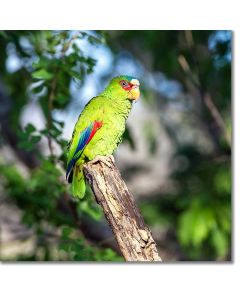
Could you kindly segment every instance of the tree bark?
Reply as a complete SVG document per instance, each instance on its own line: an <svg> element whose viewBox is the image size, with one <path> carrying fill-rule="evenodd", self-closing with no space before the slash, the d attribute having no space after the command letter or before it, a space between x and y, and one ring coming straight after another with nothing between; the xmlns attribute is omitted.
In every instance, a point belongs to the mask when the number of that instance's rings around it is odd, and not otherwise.
<svg viewBox="0 0 240 300"><path fill-rule="evenodd" d="M152 237L150 230L145 224L143 218L135 204L132 196L128 190L125 183L121 177L120 173L113 160L112 155L107 157L100 157L84 165L84 174L92 189L98 204L100 204L103 209L106 218L110 226L117 241L122 254L126 261L162 261L157 251L156 244Z"/></svg>

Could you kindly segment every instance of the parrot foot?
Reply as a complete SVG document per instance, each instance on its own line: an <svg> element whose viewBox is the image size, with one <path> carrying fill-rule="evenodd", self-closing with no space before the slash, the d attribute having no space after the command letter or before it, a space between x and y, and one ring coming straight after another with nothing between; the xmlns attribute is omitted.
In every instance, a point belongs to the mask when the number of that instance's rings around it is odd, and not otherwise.
<svg viewBox="0 0 240 300"><path fill-rule="evenodd" d="M90 162L93 164L99 161L105 164L106 165L110 168L111 168L111 163L110 165L109 159L114 163L115 161L113 156L112 155L108 156L102 156L98 155Z"/></svg>

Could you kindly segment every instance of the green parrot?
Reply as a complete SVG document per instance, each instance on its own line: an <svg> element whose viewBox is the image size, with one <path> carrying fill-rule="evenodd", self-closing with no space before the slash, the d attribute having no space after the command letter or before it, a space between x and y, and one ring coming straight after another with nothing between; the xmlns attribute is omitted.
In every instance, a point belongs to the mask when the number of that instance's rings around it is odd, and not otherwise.
<svg viewBox="0 0 240 300"><path fill-rule="evenodd" d="M98 156L104 156L111 155L117 147L120 142L125 129L125 124L132 107L133 100L137 100L140 95L139 86L139 82L137 79L130 76L119 76L112 79L109 84L101 94L91 99L84 108L77 121L70 141L68 147L68 155L66 177L67 181L72 184L72 192L74 197L82 199L84 197L86 189L85 181L83 171L83 164L94 159Z"/></svg>

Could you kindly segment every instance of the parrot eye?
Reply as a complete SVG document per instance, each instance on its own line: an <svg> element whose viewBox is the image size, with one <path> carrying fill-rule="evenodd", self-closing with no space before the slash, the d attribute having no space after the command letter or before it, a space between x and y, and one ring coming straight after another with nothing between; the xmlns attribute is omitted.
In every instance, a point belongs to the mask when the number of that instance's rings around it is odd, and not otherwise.
<svg viewBox="0 0 240 300"><path fill-rule="evenodd" d="M128 83L127 82L123 80L123 81L120 82L121 86L123 87L127 87L128 85Z"/></svg>

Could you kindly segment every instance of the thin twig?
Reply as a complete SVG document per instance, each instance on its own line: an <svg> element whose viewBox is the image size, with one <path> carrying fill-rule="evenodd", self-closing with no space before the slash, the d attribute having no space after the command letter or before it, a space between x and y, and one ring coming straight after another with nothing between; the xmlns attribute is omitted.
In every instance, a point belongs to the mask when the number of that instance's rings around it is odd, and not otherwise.
<svg viewBox="0 0 240 300"><path fill-rule="evenodd" d="M65 55L70 46L71 46L72 42L78 38L80 34L78 33L74 35L68 40L68 41L64 43L61 51L61 58L64 58Z"/></svg>
<svg viewBox="0 0 240 300"><path fill-rule="evenodd" d="M55 96L55 92L57 83L57 75L59 73L56 73L56 75L55 75L51 85L51 88L48 100L48 117L47 115L48 131L49 131L48 134L47 139L48 137L48 144L50 152L52 159L54 156L53 148L52 144L51 133L50 134L52 123L52 114L51 114L53 107L53 101Z"/></svg>
<svg viewBox="0 0 240 300"><path fill-rule="evenodd" d="M179 55L178 60L180 65L192 83L198 90L203 103L209 111L213 119L217 125L225 139L230 148L231 148L231 139L228 133L226 126L222 117L209 92L205 90L204 86L203 86L200 74L199 65L198 60L195 54L194 43L193 37L191 31L186 31L185 34L186 41L194 59L196 65L197 73L198 74L194 74L189 65L184 55Z"/></svg>
<svg viewBox="0 0 240 300"><path fill-rule="evenodd" d="M205 104L208 108L212 116L215 120L215 121L218 125L218 126L221 130L223 135L229 146L231 149L231 139L228 133L226 126L222 117L219 111L213 101L210 94L208 92L204 94L203 97Z"/></svg>

